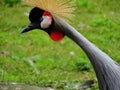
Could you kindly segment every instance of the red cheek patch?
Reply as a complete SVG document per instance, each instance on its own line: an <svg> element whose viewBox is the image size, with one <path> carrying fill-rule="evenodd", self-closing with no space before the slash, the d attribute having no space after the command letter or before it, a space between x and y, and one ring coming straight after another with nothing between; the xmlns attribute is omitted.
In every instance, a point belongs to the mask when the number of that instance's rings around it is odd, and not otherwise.
<svg viewBox="0 0 120 90"><path fill-rule="evenodd" d="M46 10L43 14L43 16L49 16L52 20L52 15L48 12Z"/></svg>
<svg viewBox="0 0 120 90"><path fill-rule="evenodd" d="M51 39L57 42L63 39L64 38L64 34L57 30L52 30L50 35Z"/></svg>
<svg viewBox="0 0 120 90"><path fill-rule="evenodd" d="M51 39L57 42L63 39L64 38L64 34L61 32L57 30L52 30L50 34ZM49 16L52 21L52 16L49 12L45 11L43 15L44 16Z"/></svg>

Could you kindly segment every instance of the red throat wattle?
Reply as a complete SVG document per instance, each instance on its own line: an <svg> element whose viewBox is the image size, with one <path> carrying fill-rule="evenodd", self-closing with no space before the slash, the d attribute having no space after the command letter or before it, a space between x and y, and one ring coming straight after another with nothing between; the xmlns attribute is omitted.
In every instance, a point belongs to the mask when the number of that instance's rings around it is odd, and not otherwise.
<svg viewBox="0 0 120 90"><path fill-rule="evenodd" d="M57 42L63 39L64 38L64 34L57 30L52 30L50 35L51 39Z"/></svg>

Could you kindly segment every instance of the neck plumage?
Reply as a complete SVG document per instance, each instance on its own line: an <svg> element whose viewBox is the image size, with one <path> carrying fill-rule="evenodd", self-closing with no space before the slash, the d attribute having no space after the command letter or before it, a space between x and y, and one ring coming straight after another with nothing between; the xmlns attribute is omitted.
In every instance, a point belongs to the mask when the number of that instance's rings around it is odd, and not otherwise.
<svg viewBox="0 0 120 90"><path fill-rule="evenodd" d="M88 57L95 71L97 77L100 90L120 90L120 66L115 62L106 54L102 51L89 41L82 35L77 31L70 25L64 21L58 18L57 19L55 18L56 23L55 26L56 28L60 28L61 31L65 33L65 35L66 35L79 45L81 47Z"/></svg>

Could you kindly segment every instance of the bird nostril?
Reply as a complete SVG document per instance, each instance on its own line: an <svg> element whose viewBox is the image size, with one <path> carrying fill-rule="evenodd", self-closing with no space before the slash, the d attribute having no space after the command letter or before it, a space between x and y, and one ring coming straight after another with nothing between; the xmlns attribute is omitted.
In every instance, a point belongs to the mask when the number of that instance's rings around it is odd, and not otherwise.
<svg viewBox="0 0 120 90"><path fill-rule="evenodd" d="M27 27L29 28L33 27L31 26L31 25Z"/></svg>

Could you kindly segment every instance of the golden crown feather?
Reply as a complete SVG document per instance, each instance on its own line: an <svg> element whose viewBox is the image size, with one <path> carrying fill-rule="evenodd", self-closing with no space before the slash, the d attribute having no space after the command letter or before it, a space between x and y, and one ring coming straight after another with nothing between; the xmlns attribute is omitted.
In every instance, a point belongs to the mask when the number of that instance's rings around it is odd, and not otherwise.
<svg viewBox="0 0 120 90"><path fill-rule="evenodd" d="M46 11L50 12L53 16L57 16L61 18L70 18L74 15L72 14L74 10L73 5L71 2L71 0L22 0L22 2L26 5L34 7L37 7Z"/></svg>

